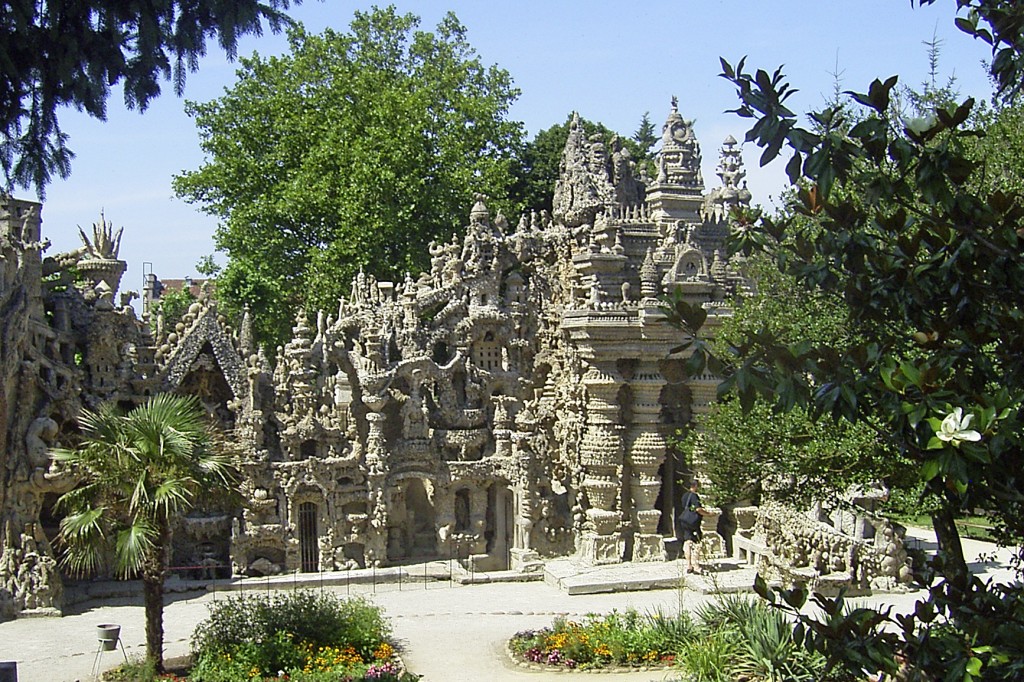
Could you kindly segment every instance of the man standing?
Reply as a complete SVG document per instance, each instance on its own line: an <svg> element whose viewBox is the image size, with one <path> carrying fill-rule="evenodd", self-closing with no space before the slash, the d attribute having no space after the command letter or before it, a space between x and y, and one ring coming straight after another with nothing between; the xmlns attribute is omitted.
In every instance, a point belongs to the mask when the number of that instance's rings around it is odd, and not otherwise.
<svg viewBox="0 0 1024 682"><path fill-rule="evenodd" d="M694 544L701 541L701 517L712 515L702 505L698 492L699 482L695 477L690 482L689 490L683 495L676 514L675 525L677 535L683 544L683 557L686 563L684 570L699 574L703 574L699 561L699 552Z"/></svg>

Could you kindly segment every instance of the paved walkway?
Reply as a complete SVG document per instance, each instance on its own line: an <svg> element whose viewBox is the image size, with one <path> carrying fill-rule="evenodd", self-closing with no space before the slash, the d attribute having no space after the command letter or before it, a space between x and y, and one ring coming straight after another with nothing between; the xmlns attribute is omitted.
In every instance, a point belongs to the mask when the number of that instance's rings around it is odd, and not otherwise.
<svg viewBox="0 0 1024 682"><path fill-rule="evenodd" d="M526 682L567 679L565 673L529 670L514 665L504 652L504 643L514 632L547 626L556 615L578 616L634 608L639 610L691 608L710 598L693 576L664 589L570 595L566 590L544 582L507 582L465 585L438 580L381 584L326 584L313 587L338 594L366 595L383 607L404 650L403 656L410 670L422 674L427 682L495 681ZM63 618L26 618L0 623L0 661L17 660L19 682L90 681L97 650L94 628L99 623L122 624L122 639L129 657L144 652L144 615L140 598L126 597L118 599L95 600L71 607ZM209 603L226 597L224 592L169 594L165 611L166 655L186 655L192 629L206 616ZM986 543L965 540L965 550L975 572L1001 580L1010 580L1009 553ZM922 592L878 595L857 601L869 604L893 604L898 611L909 611ZM646 682L676 678L662 671L618 673L600 678L621 682ZM615 568L621 580L628 581L631 575L653 571L652 565L621 565ZM101 653L100 666L106 670L122 660L120 651ZM678 563L662 564L662 570L679 573ZM732 582L735 572L725 570L717 575ZM292 582L278 581L280 589L294 589ZM994 555L995 561L985 561L983 555ZM925 533L925 547L932 544ZM267 583L251 589L267 589Z"/></svg>

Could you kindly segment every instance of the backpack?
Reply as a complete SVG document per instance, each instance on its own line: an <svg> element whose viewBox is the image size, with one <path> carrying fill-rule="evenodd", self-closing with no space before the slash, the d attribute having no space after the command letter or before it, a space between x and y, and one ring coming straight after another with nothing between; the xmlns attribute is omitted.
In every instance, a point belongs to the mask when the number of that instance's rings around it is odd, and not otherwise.
<svg viewBox="0 0 1024 682"><path fill-rule="evenodd" d="M688 528L695 528L699 526L701 517L693 503L694 493L688 492L682 497L681 506L682 511L679 518L682 525Z"/></svg>

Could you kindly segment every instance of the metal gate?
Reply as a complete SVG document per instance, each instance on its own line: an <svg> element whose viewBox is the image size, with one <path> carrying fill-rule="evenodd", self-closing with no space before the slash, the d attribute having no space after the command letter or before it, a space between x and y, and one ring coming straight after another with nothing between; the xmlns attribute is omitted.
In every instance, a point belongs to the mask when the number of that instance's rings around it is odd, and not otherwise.
<svg viewBox="0 0 1024 682"><path fill-rule="evenodd" d="M304 502L299 505L298 513L301 562L301 572L317 572L319 568L319 553L317 525L318 505L313 502Z"/></svg>

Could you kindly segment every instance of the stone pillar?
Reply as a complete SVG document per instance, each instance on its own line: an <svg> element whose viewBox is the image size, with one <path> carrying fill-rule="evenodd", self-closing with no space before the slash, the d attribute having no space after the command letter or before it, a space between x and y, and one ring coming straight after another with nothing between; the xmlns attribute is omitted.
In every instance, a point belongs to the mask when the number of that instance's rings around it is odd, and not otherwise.
<svg viewBox="0 0 1024 682"><path fill-rule="evenodd" d="M383 427L384 415L376 411L369 411L366 415L368 430L365 456L366 462L369 493L368 504L368 512L369 522L365 550L366 565L380 566L387 558L387 537L388 509L385 486L386 476L386 452L384 446ZM371 410L383 408L384 399L370 401L364 398L364 402Z"/></svg>
<svg viewBox="0 0 1024 682"><path fill-rule="evenodd" d="M633 560L638 561L662 561L666 558L664 541L658 530L661 512L654 507L662 485L658 467L664 462L667 444L659 429L660 406L659 397L665 382L654 362L643 361L638 368L631 383L634 397L633 420L628 439L629 449L626 455L632 473L630 487L633 503L633 523L637 531L634 537Z"/></svg>
<svg viewBox="0 0 1024 682"><path fill-rule="evenodd" d="M693 419L706 415L710 412L712 404L716 402L717 396L717 388L721 381L719 378L706 372L696 377L691 377L687 382L692 394L691 411Z"/></svg>
<svg viewBox="0 0 1024 682"><path fill-rule="evenodd" d="M618 506L622 485L623 444L622 437L623 427L618 423L620 410L616 399L620 382L609 372L592 365L582 377L587 395L586 411L588 423L585 429L580 446L581 463L584 468L583 488L589 501L589 507L586 512L587 522L583 534L579 556L585 562L596 564L618 563L622 560L624 542L619 533L620 512Z"/></svg>
<svg viewBox="0 0 1024 682"><path fill-rule="evenodd" d="M709 413L713 404L717 401L717 391L721 378L705 370L701 375L687 379L687 385L691 390L691 418L696 419ZM701 336L709 340L713 339L717 336L719 327L722 323L722 312L718 309L711 309L702 330ZM689 465L696 468L696 464L692 462Z"/></svg>

